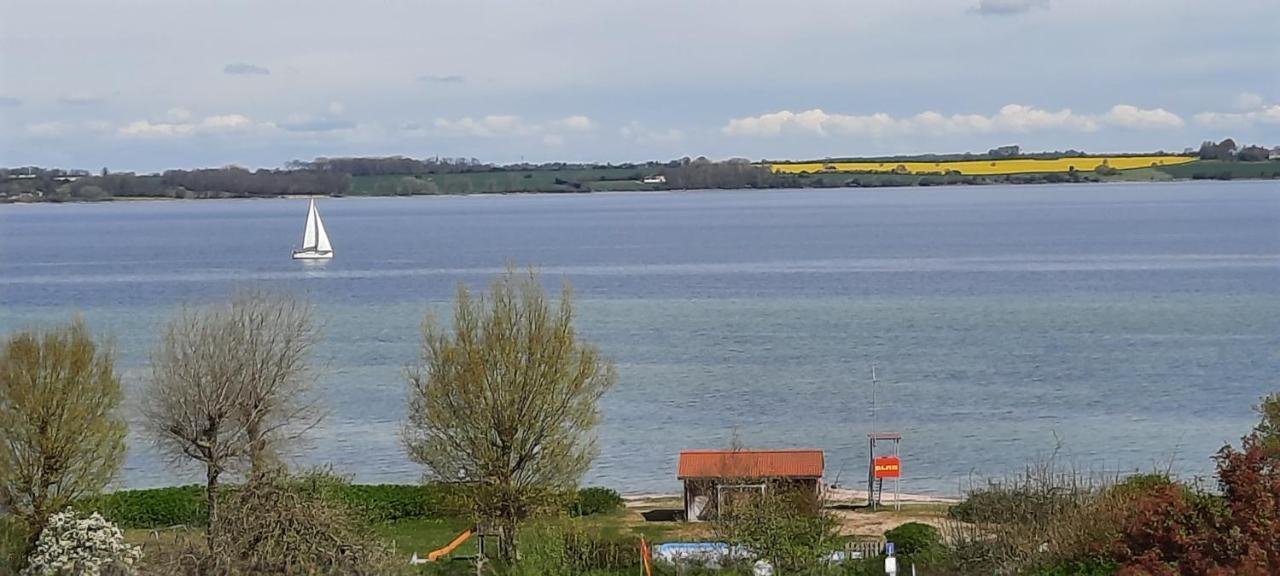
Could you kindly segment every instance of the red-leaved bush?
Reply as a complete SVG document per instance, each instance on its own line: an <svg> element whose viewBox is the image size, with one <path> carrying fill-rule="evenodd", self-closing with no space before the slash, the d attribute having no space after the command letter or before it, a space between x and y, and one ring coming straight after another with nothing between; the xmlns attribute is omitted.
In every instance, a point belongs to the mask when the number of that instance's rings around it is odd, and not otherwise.
<svg viewBox="0 0 1280 576"><path fill-rule="evenodd" d="M1124 516L1120 536L1110 551L1110 556L1124 567L1119 574L1131 576L1217 575L1264 576L1280 574L1280 454L1267 448L1256 434L1245 438L1242 451L1226 446L1217 455L1217 472L1221 496L1200 494L1178 485L1158 486L1134 498Z"/></svg>

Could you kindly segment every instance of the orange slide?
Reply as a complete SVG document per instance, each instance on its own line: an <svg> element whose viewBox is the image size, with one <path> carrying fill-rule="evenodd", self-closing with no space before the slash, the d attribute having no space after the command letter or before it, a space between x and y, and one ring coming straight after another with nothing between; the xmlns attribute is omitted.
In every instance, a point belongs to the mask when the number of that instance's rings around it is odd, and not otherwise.
<svg viewBox="0 0 1280 576"><path fill-rule="evenodd" d="M430 561L436 561L442 557L450 553L467 540L473 535L473 529L469 529L463 532L447 545L439 549L429 553L427 559Z"/></svg>

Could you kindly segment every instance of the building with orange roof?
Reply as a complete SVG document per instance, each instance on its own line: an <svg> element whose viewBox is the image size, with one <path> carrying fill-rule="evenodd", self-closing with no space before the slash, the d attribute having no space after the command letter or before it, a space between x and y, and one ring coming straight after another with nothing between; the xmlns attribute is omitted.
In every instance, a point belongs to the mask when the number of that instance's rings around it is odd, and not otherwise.
<svg viewBox="0 0 1280 576"><path fill-rule="evenodd" d="M735 499L779 489L798 490L811 497L816 510L825 466L824 451L813 449L764 450L689 450L680 452L677 475L684 485L684 502L685 518L690 521L701 521L714 518L724 507L730 505Z"/></svg>

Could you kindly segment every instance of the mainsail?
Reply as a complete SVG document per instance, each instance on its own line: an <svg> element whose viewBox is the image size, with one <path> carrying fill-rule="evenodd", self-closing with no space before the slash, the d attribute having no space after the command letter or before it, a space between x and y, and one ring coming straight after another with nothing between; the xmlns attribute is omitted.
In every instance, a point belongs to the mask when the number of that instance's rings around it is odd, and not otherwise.
<svg viewBox="0 0 1280 576"><path fill-rule="evenodd" d="M310 202L308 214L305 226L304 235L302 246L302 250L315 250L317 243L318 213L313 198Z"/></svg>
<svg viewBox="0 0 1280 576"><path fill-rule="evenodd" d="M328 236L313 199L310 202L301 250L294 251L294 258L328 258L332 256L332 248Z"/></svg>

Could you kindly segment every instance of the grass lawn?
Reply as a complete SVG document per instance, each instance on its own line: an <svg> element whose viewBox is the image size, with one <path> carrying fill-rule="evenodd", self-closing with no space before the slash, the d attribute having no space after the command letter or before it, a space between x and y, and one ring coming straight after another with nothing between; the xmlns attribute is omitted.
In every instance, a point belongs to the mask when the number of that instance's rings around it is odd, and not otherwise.
<svg viewBox="0 0 1280 576"><path fill-rule="evenodd" d="M398 554L409 556L416 552L421 557L426 557L428 553L445 546L461 533L471 527L469 522L459 519L440 520L420 519L407 519L374 525L374 528L380 539L393 546ZM474 537L466 541L451 553L455 556L468 556L477 554L477 546Z"/></svg>
<svg viewBox="0 0 1280 576"><path fill-rule="evenodd" d="M1117 174L1103 177L1104 181L1138 182L1155 181L1166 181L1173 180L1174 176L1160 168L1153 168L1152 167L1135 169L1123 170Z"/></svg>

